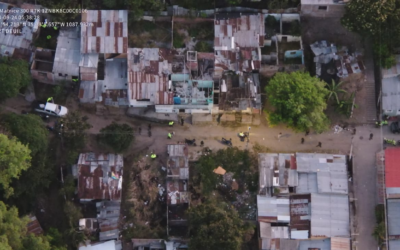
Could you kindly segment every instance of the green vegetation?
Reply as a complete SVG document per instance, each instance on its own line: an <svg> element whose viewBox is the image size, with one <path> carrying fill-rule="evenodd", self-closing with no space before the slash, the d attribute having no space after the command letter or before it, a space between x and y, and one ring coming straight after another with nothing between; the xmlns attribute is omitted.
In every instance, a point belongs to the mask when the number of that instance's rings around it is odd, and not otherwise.
<svg viewBox="0 0 400 250"><path fill-rule="evenodd" d="M134 132L132 127L127 124L118 124L114 122L113 123L106 127L100 130L100 134L98 136L99 141L107 145L113 150L116 152L122 152L127 149L130 145L134 138Z"/></svg>
<svg viewBox="0 0 400 250"><path fill-rule="evenodd" d="M376 221L377 225L376 225L372 234L372 235L378 242L379 246L381 246L385 243L386 235L386 231L385 226L386 228L385 221L385 209L383 204L380 204L375 207L375 211Z"/></svg>
<svg viewBox="0 0 400 250"><path fill-rule="evenodd" d="M195 46L195 50L198 52L213 52L213 47L208 43L204 41L198 41L196 45Z"/></svg>
<svg viewBox="0 0 400 250"><path fill-rule="evenodd" d="M195 250L206 249L213 250L228 249L237 250L241 249L244 236L247 230L253 230L250 226L244 224L242 220L240 219L236 210L232 209L230 205L223 203L207 202L191 208L187 212L190 238L189 245L190 249Z"/></svg>
<svg viewBox="0 0 400 250"><path fill-rule="evenodd" d="M296 21L291 22L290 31L289 29L289 34L295 36L301 36L301 29L300 22L296 20Z"/></svg>
<svg viewBox="0 0 400 250"><path fill-rule="evenodd" d="M346 93L346 91L340 88L343 83L344 82L339 82L337 85L336 83L333 79L332 82L333 83L326 85L329 92L327 98L328 102L333 96L335 98L337 105L340 101L339 100L338 94L342 93Z"/></svg>
<svg viewBox="0 0 400 250"><path fill-rule="evenodd" d="M275 28L276 24L277 26L278 21L274 16L270 15L268 15L265 19L265 27L271 28Z"/></svg>
<svg viewBox="0 0 400 250"><path fill-rule="evenodd" d="M250 151L244 150L244 151L235 147L233 148L228 148L224 150L219 150L210 154L202 156L196 163L196 170L199 174L201 185L202 195L209 195L215 188L218 182L220 182L220 176L213 173L213 170L219 166L223 167L228 172L234 173L233 178L237 179L239 183L239 192L243 191L246 185L250 192L257 192L258 186L258 164L257 159Z"/></svg>
<svg viewBox="0 0 400 250"><path fill-rule="evenodd" d="M0 134L0 184L3 190L4 194L6 198L13 194L13 188L9 185L14 178L19 178L22 171L26 170L31 166L30 162L31 158L30 154L31 152L28 147L17 141L16 137L10 138L3 134Z"/></svg>
<svg viewBox="0 0 400 250"><path fill-rule="evenodd" d="M176 48L183 48L185 46L184 39L185 37L176 30L174 30L173 39L173 47Z"/></svg>
<svg viewBox="0 0 400 250"><path fill-rule="evenodd" d="M8 98L17 96L21 88L27 87L31 80L28 63L22 60L16 60L6 57L2 57L0 60L0 102Z"/></svg>
<svg viewBox="0 0 400 250"><path fill-rule="evenodd" d="M29 147L31 152L31 156L34 157L37 153L46 151L48 144L48 132L39 116L31 114L25 115L20 115L13 113L9 113L2 116L2 124L13 136L17 137L20 142Z"/></svg>
<svg viewBox="0 0 400 250"><path fill-rule="evenodd" d="M364 37L373 39L375 49L374 50L377 61L383 68L389 68L395 64L392 55L395 49L400 42L400 27L397 25L400 20L399 10L400 12L400 6L396 0L379 1L371 0L351 0L346 6L346 12L342 19L342 25L351 31L357 32Z"/></svg>
<svg viewBox="0 0 400 250"><path fill-rule="evenodd" d="M339 101L336 105L336 111L340 114L347 116L349 118L350 118L353 105L353 101L355 97L355 93L353 93L349 96L343 98L345 99ZM354 104L354 108L357 108L357 106L358 105Z"/></svg>
<svg viewBox="0 0 400 250"><path fill-rule="evenodd" d="M267 112L269 124L273 126L284 122L289 127L297 131L306 131L312 129L319 132L327 129L329 125L329 121L324 112L327 106L326 101L326 97L329 92L325 87L325 83L315 77L311 77L309 73L301 72L295 72L291 73L277 73L270 81L265 89L269 105L272 106Z"/></svg>
<svg viewBox="0 0 400 250"><path fill-rule="evenodd" d="M53 238L46 236L36 236L32 234L27 234L27 225L29 221L29 217L19 217L17 208L13 207L8 208L1 200L0 203L0 249L5 250L39 250L37 249L46 250L66 250L66 247L51 246L50 242Z"/></svg>

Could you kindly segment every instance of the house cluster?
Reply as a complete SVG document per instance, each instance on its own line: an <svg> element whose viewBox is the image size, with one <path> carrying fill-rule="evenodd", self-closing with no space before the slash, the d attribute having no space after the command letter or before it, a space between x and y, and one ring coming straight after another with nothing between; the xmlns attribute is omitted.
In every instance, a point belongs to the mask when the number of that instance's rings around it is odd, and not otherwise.
<svg viewBox="0 0 400 250"><path fill-rule="evenodd" d="M259 154L260 190L257 199L258 212L259 240L260 249L265 250L273 249L288 250L319 249L324 250L351 249L350 230L350 217L349 208L347 158L343 155L338 155L307 153L298 153L294 154Z"/></svg>
<svg viewBox="0 0 400 250"><path fill-rule="evenodd" d="M72 170L78 184L77 189L77 194L79 201L92 211L91 217L83 218L79 220L79 229L99 238L99 242L86 242L86 244L79 247L79 250L98 249L120 250L122 247L120 240L120 234L119 227L122 186L123 164L123 155L109 154L81 153L79 157L77 164L73 166Z"/></svg>
<svg viewBox="0 0 400 250"><path fill-rule="evenodd" d="M128 12L124 10L90 10L82 15L82 21L91 24L74 28L61 28L57 40L56 50L37 48L32 58L31 71L33 79L47 84L57 84L62 81L71 82L80 82L79 97L81 103L92 104L97 103L118 107L128 107L135 108L154 107L156 113L176 113L180 112L216 114L226 112L260 113L262 105L261 101L260 74L271 75L278 71L290 71L302 69L304 65L303 47L300 35L300 14L224 13L216 14L214 24L214 53L208 53L179 49L153 48L128 48Z"/></svg>
<svg viewBox="0 0 400 250"><path fill-rule="evenodd" d="M386 226L385 231L387 232L386 237L386 247L390 250L400 249L400 181L399 177L400 175L400 171L398 163L400 160L400 149L396 148L388 148L376 154L377 175L378 197L378 202L384 206L386 218Z"/></svg>

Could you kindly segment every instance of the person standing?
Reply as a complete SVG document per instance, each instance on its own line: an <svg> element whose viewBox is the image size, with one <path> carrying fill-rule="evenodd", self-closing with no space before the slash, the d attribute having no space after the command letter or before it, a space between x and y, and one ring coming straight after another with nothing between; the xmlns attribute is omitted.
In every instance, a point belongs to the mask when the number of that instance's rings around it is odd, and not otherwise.
<svg viewBox="0 0 400 250"><path fill-rule="evenodd" d="M279 133L278 136L278 140L279 142L282 135L282 133Z"/></svg>
<svg viewBox="0 0 400 250"><path fill-rule="evenodd" d="M185 119L181 118L181 126L185 125L184 124L184 120Z"/></svg>
<svg viewBox="0 0 400 250"><path fill-rule="evenodd" d="M305 135L306 136L308 136L310 131L307 129Z"/></svg>
<svg viewBox="0 0 400 250"><path fill-rule="evenodd" d="M320 147L321 148L322 147L322 143L320 141L316 147Z"/></svg>
<svg viewBox="0 0 400 250"><path fill-rule="evenodd" d="M301 144L304 144L304 140L305 142L304 138L301 138Z"/></svg>
<svg viewBox="0 0 400 250"><path fill-rule="evenodd" d="M373 138L373 133L371 133L369 139L370 140L374 139Z"/></svg>

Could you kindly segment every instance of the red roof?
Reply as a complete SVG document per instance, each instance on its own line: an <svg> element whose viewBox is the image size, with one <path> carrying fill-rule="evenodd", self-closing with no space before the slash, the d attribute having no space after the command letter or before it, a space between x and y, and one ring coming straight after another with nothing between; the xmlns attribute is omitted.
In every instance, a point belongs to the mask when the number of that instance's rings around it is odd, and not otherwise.
<svg viewBox="0 0 400 250"><path fill-rule="evenodd" d="M387 148L385 151L385 177L386 187L400 187L400 148Z"/></svg>

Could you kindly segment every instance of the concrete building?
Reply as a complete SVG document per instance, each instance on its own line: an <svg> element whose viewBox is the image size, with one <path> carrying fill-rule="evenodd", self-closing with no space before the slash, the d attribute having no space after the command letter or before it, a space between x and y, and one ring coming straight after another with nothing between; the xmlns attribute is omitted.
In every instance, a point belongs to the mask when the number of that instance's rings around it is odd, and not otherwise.
<svg viewBox="0 0 400 250"><path fill-rule="evenodd" d="M319 17L330 17L339 18L343 16L345 11L345 4L351 0L301 0L301 14L306 16Z"/></svg>
<svg viewBox="0 0 400 250"><path fill-rule="evenodd" d="M396 65L395 65L389 69L382 69L382 111L384 115L395 116L400 115L400 94L399 96L400 90L400 55L396 55Z"/></svg>

